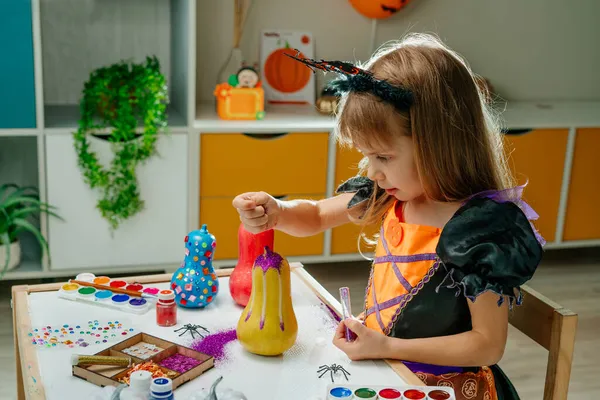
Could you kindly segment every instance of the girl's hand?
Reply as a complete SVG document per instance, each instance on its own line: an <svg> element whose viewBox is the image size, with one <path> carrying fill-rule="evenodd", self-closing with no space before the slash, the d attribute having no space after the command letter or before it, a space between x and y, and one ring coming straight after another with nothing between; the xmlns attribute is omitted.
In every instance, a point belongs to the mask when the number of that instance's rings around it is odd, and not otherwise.
<svg viewBox="0 0 600 400"><path fill-rule="evenodd" d="M346 319L339 323L333 342L334 345L348 355L349 358L354 361L365 359L379 359L388 357L388 345L390 338L382 334L363 325L360 321L353 319ZM346 342L345 331L346 326L356 334L356 339L351 342Z"/></svg>
<svg viewBox="0 0 600 400"><path fill-rule="evenodd" d="M277 199L264 192L249 192L238 195L234 199L232 204L237 210L240 216L240 219L243 224L245 229L250 232L255 234L272 229L274 228L277 223L278 217L281 210L281 206Z"/></svg>

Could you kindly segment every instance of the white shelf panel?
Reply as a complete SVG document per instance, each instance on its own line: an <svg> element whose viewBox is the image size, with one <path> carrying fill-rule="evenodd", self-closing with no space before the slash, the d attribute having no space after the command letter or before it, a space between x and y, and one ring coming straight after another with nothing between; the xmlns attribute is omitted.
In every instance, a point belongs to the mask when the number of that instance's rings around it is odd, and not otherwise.
<svg viewBox="0 0 600 400"><path fill-rule="evenodd" d="M12 270L6 272L2 279L3 280L12 280L32 278L40 277L44 275L43 269L41 263L42 262L28 261L22 261L19 266Z"/></svg>
<svg viewBox="0 0 600 400"><path fill-rule="evenodd" d="M203 103L197 107L196 119L194 127L201 132L217 132L230 133L234 132L259 133L288 132L322 132L334 130L335 125L335 121L333 117L320 114L313 105L265 105L265 118L262 120L226 120L220 119L216 113L215 107L213 103L207 104Z"/></svg>
<svg viewBox="0 0 600 400"><path fill-rule="evenodd" d="M77 105L47 105L44 107L45 113L45 119L46 125L44 130L48 133L73 133L78 127L80 117L79 106ZM167 107L168 123L169 129L174 130L186 130L186 121L182 114L176 109L171 106Z"/></svg>
<svg viewBox="0 0 600 400"><path fill-rule="evenodd" d="M496 105L497 109L503 110L501 116L506 127L510 129L544 128L593 127L600 127L600 102L586 101L578 102L574 101L564 102L509 102L505 104L500 104Z"/></svg>
<svg viewBox="0 0 600 400"><path fill-rule="evenodd" d="M34 129L0 129L0 137L14 137L31 136L35 136L38 134L38 130Z"/></svg>
<svg viewBox="0 0 600 400"><path fill-rule="evenodd" d="M203 132L220 132L227 133L238 132L259 133L299 131L303 132L322 131L332 131L335 127L335 121L333 117L320 114L311 106L285 105L265 105L265 119L257 121L245 121L223 120L217 116L214 105L204 103L198 106L194 128ZM600 127L600 102L509 102L505 104L498 104L494 106L501 111L501 117L506 128L511 129L586 127Z"/></svg>

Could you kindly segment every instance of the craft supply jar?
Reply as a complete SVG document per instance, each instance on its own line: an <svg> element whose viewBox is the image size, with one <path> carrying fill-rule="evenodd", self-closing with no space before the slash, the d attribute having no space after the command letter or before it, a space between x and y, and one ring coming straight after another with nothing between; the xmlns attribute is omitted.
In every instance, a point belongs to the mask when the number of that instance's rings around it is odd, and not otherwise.
<svg viewBox="0 0 600 400"><path fill-rule="evenodd" d="M164 327L168 327L176 325L177 321L177 306L175 302L175 295L173 291L167 289L159 292L158 296L158 300L156 306L156 315L157 325Z"/></svg>

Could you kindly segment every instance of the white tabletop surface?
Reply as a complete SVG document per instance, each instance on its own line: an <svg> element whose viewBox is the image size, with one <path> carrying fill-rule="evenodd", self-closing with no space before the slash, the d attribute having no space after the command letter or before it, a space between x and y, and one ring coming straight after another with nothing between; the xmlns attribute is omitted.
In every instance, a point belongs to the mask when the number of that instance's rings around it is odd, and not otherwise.
<svg viewBox="0 0 600 400"><path fill-rule="evenodd" d="M174 396L178 400L188 399L195 392L207 387L219 376L225 377L219 386L244 392L249 400L260 399L324 399L327 385L332 383L329 374L319 379L317 372L320 365L335 363L344 367L351 375L348 382L340 372L334 377L335 383L351 383L361 385L403 385L403 380L382 361L369 361L351 362L346 355L331 343L336 323L315 294L296 274L292 272L292 294L294 309L298 322L298 336L295 345L281 356L271 358L254 355L245 351L237 341L230 343L226 349L228 355L224 361L215 361L215 367L177 389ZM154 309L140 316L86 304L61 299L56 296L56 292L32 293L29 297L32 328L49 325L85 323L89 320L97 320L101 323L118 319L124 326L184 345L190 345L191 336L180 337L173 331L186 323L201 324L212 332L235 328L242 309L234 303L229 294L228 278L220 278L220 291L213 304L204 310L178 309L178 326L166 328L156 326ZM93 384L72 376L70 358L72 354L94 354L115 343L92 345L86 348L37 349L40 374L48 400L61 400L91 398L101 389ZM338 308L340 304L326 292L326 298ZM312 279L304 270L297 271ZM166 288L168 283L153 286Z"/></svg>

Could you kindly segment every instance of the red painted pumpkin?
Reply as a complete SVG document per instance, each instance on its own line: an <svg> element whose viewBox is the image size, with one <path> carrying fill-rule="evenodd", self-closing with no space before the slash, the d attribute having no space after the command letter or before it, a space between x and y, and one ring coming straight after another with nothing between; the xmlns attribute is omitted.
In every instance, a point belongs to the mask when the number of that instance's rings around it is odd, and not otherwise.
<svg viewBox="0 0 600 400"><path fill-rule="evenodd" d="M410 0L349 0L350 3L356 11L368 18L377 19L384 19L389 17L396 13L410 2Z"/></svg>
<svg viewBox="0 0 600 400"><path fill-rule="evenodd" d="M278 49L271 53L266 59L264 67L264 75L266 80L271 87L279 92L288 93L293 93L303 89L310 79L311 70L301 63L300 63L284 54L296 55L296 51L286 43L286 47ZM301 52L299 57L305 57Z"/></svg>
<svg viewBox="0 0 600 400"><path fill-rule="evenodd" d="M274 240L274 231L273 229L256 234L251 233L244 229L243 224L240 224L238 231L238 240L239 254L238 261L229 279L230 294L236 303L242 306L246 306L250 298L252 287L252 268L257 257L264 253L265 246L273 250Z"/></svg>

